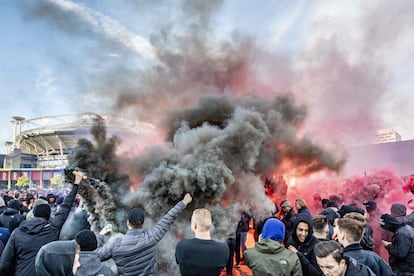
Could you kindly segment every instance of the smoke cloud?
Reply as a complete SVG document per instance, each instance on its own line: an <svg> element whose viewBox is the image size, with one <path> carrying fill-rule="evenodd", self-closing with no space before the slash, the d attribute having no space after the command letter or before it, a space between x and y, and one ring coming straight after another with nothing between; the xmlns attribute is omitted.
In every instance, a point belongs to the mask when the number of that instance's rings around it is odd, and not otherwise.
<svg viewBox="0 0 414 276"><path fill-rule="evenodd" d="M189 220L192 208L207 207L213 212L214 237L224 239L239 218L240 212L253 207L258 217L267 216L274 208L272 201L266 197L262 180L272 174L310 179L295 185L289 183L288 197L302 197L312 202L309 197L313 192L330 191L337 193L337 186L345 187L343 193L354 191L354 183L368 183L338 179L332 182L328 176L312 182L311 174L322 172L340 173L346 159L342 145L366 143L386 121L382 107L390 90L392 74L389 63L398 64L404 57L396 55L401 44L392 42L403 40L405 45L412 45L413 3L398 4L385 1L360 5L357 13L350 4L316 2L290 26L300 35L288 41L291 46L283 51L268 42L273 35L270 29L264 31L266 40L240 30L227 31L221 16L228 3L220 1L179 1L160 7L156 5L144 8L156 9L163 14L163 20L146 21L147 28L143 31L126 20L115 21L105 14L72 2L54 0L24 6L28 18L40 20L82 43L81 54L62 58L73 73L79 97L85 100L85 109L102 108L118 115L151 122L166 141L149 141L144 153L136 157L132 148L128 154L131 159L121 161L116 153L117 138L107 138L104 124L99 118L92 133L93 142L81 139L71 161L72 168L78 167L100 181L93 181L81 191L94 228L98 228L106 221L114 221L122 232L127 207L144 208L148 218L146 226L154 223L189 191L194 197L194 201L173 226L160 246L160 263L169 271L172 260L178 233L189 236ZM142 2L119 2L137 11L134 16L143 15ZM306 21L307 28L295 30L300 21ZM57 46L52 53L61 58L62 54ZM361 202L354 194L346 200ZM394 188L398 189L399 182L393 177ZM71 57L79 63L67 62ZM132 186L134 193L127 193Z"/></svg>
<svg viewBox="0 0 414 276"><path fill-rule="evenodd" d="M99 230L107 223L111 223L114 227L114 231L126 231L125 214L125 207L122 203L122 196L128 189L130 185L128 176L122 173L120 167L119 160L116 154L116 147L119 142L118 138L114 136L108 138L105 122L98 114L94 119L93 126L90 131L92 141L85 139L80 139L69 160L69 170L66 171L66 178L73 178L72 170L78 170L83 171L88 178L83 185L79 186L79 193L82 197L84 201L84 207L89 214L89 222L94 230Z"/></svg>
<svg viewBox="0 0 414 276"><path fill-rule="evenodd" d="M296 106L291 95L276 97L272 103L261 99L235 99L227 97L209 97L200 99L199 105L189 109L170 112L170 141L159 147L148 150L148 154L138 157L134 162L134 167L131 171L139 174L142 182L133 194L129 194L125 202L129 205L137 204L152 218L158 219L188 192L194 197L191 209L205 207L211 210L214 218L214 235L223 240L234 231L242 211L253 208L257 219L269 216L274 209L274 204L265 194L262 178L269 173L281 173L280 167L285 159L289 160L297 173L304 175L323 170L339 172L345 160L333 155L307 138L297 136L296 132L302 123L306 113L303 107ZM177 221L173 228L184 229L190 220L190 212L186 212ZM164 242L162 249L173 253L176 243L170 243L168 247Z"/></svg>

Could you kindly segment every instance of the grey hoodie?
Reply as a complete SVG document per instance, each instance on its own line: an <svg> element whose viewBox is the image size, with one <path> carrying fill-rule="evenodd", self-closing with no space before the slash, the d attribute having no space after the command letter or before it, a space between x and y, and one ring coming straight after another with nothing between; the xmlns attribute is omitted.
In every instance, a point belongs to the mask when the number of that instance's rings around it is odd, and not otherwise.
<svg viewBox="0 0 414 276"><path fill-rule="evenodd" d="M102 264L99 258L98 257L97 253L89 251L81 251L79 255L79 261L80 265L77 271L76 272L75 276L113 276L114 274L110 268Z"/></svg>
<svg viewBox="0 0 414 276"><path fill-rule="evenodd" d="M36 271L38 276L73 276L72 270L74 258L76 247L76 243L73 239L69 241L57 241L51 242L41 247L39 251L36 256L35 265Z"/></svg>

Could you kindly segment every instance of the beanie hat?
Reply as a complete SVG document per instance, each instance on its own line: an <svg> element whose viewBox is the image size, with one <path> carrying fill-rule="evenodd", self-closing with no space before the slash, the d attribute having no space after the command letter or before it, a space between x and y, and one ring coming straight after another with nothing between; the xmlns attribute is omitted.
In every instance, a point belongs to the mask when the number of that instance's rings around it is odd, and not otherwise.
<svg viewBox="0 0 414 276"><path fill-rule="evenodd" d="M265 223L262 230L262 238L265 239L271 239L280 242L284 240L285 232L285 227L284 223L279 220L275 218L269 218Z"/></svg>
<svg viewBox="0 0 414 276"><path fill-rule="evenodd" d="M79 245L80 249L80 251L94 251L97 247L97 241L95 233L90 230L86 229L85 229L81 231L75 236L75 240L78 245Z"/></svg>
<svg viewBox="0 0 414 276"><path fill-rule="evenodd" d="M364 215L365 211L362 209L356 206L347 205L343 205L338 211L339 215L343 218L347 213L355 212Z"/></svg>
<svg viewBox="0 0 414 276"><path fill-rule="evenodd" d="M376 210L377 206L376 202L372 200L368 200L370 201L363 202L363 205L365 205L367 210L368 211L372 211Z"/></svg>
<svg viewBox="0 0 414 276"><path fill-rule="evenodd" d="M34 217L42 217L48 220L49 220L51 212L50 206L47 204L40 204L36 206L35 206L33 210L33 213Z"/></svg>
<svg viewBox="0 0 414 276"><path fill-rule="evenodd" d="M384 229L393 232L397 229L397 227L401 225L401 223L393 216L389 214L383 214L380 219L380 227Z"/></svg>
<svg viewBox="0 0 414 276"><path fill-rule="evenodd" d="M8 207L19 211L20 209L20 202L17 200L11 199L13 200L9 200L8 205Z"/></svg>
<svg viewBox="0 0 414 276"><path fill-rule="evenodd" d="M61 205L63 203L64 199L64 197L58 197L56 201L56 205Z"/></svg>
<svg viewBox="0 0 414 276"><path fill-rule="evenodd" d="M128 221L133 225L137 225L139 221L141 224L141 226L144 222L144 216L145 218L143 211L137 208L132 208L128 213Z"/></svg>
<svg viewBox="0 0 414 276"><path fill-rule="evenodd" d="M406 206L400 203L393 203L391 207L391 215L396 216L394 217L399 217L406 216Z"/></svg>
<svg viewBox="0 0 414 276"><path fill-rule="evenodd" d="M33 208L34 207L38 205L44 204L48 204L48 201L44 199L40 198L38 200L37 198L33 204Z"/></svg>
<svg viewBox="0 0 414 276"><path fill-rule="evenodd" d="M338 208L339 206L337 202L335 201L329 200L331 201L328 201L326 205L328 206L326 207L333 207Z"/></svg>
<svg viewBox="0 0 414 276"><path fill-rule="evenodd" d="M284 207L290 207L291 205L291 203L287 200L286 200L282 202L281 205L282 209Z"/></svg>
<svg viewBox="0 0 414 276"><path fill-rule="evenodd" d="M26 219L29 219L34 218L34 213L33 215L34 209L35 207L41 204L47 204L49 203L45 200L40 198L38 200L37 198L33 204L33 208L26 214Z"/></svg>

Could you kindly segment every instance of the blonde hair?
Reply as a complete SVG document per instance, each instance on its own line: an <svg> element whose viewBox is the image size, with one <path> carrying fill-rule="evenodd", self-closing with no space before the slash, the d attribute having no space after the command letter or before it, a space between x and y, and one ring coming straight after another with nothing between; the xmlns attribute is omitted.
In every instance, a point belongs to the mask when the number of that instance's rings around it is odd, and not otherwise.
<svg viewBox="0 0 414 276"><path fill-rule="evenodd" d="M204 208L199 208L201 209L195 209L193 212L192 218L191 220L192 224L195 223L196 223L199 230L202 231L209 231L211 226L212 222L211 212L208 210Z"/></svg>
<svg viewBox="0 0 414 276"><path fill-rule="evenodd" d="M306 207L306 203L304 199L296 199L296 203L299 207L299 209Z"/></svg>

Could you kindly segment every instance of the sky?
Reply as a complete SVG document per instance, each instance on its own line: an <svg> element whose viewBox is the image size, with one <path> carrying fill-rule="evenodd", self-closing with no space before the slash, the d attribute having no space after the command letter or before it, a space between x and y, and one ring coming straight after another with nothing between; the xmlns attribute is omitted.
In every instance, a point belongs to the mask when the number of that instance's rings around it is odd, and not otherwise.
<svg viewBox="0 0 414 276"><path fill-rule="evenodd" d="M298 104L306 106L307 116L301 131L322 143L354 145L372 143L377 129L393 128L402 135L403 140L414 139L413 117L414 81L414 2L409 0L383 1L259 1L187 1L99 0L81 1L47 0L40 1L4 0L0 12L0 91L2 106L0 110L0 153L5 153L4 143L13 139L12 116L22 116L26 119L84 112L108 113L161 126L170 111L196 104L201 97L208 95L222 95L234 97L256 97L269 99L290 92Z"/></svg>

